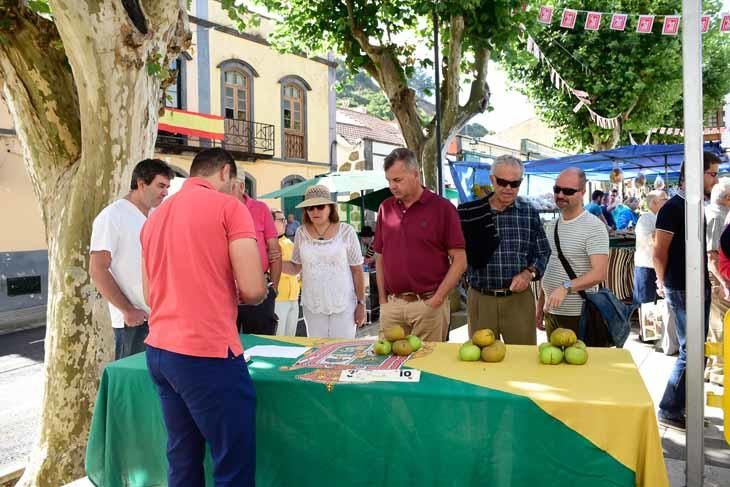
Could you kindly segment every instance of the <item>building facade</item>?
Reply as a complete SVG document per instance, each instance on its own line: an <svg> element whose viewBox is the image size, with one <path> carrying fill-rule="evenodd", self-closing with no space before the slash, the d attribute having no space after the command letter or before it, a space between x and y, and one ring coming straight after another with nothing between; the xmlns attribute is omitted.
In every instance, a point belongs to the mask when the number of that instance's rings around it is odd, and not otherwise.
<svg viewBox="0 0 730 487"><path fill-rule="evenodd" d="M336 165L335 62L323 58L279 53L266 41L274 26L273 20L262 16L259 25L242 33L235 28L218 0L192 0L189 15L193 49L174 60L170 67L177 71L177 82L166 90L166 103L172 118L166 116L158 134L155 156L169 163L181 177L188 176L191 163L196 153L206 147L224 147L233 154L250 195L255 197L330 171ZM0 237L0 313L45 305L48 265L46 241L40 210L22 159L22 151L9 114L0 99L0 219L4 227ZM211 121L221 129L214 133L194 129ZM265 201L273 208L282 204L279 200Z"/></svg>

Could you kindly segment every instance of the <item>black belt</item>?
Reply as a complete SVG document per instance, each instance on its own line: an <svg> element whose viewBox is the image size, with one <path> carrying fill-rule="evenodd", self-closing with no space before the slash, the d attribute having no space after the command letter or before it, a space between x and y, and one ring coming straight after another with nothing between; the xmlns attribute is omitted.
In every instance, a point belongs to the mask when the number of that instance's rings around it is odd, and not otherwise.
<svg viewBox="0 0 730 487"><path fill-rule="evenodd" d="M494 297L507 297L512 295L514 293L508 289L486 289L472 288L481 294Z"/></svg>

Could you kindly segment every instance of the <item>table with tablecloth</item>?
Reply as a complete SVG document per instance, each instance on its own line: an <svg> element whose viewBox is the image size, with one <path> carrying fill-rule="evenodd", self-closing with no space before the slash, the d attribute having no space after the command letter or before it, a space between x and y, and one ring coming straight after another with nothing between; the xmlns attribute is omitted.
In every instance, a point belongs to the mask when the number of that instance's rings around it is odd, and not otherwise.
<svg viewBox="0 0 730 487"><path fill-rule="evenodd" d="M583 366L539 364L535 346L509 346L503 363L462 362L457 359L458 344L435 344L431 353L405 362L407 367L421 370L420 383L324 384L297 379L303 371L287 369L295 359L255 357L249 366L257 394L256 432L257 486L366 486L415 485L420 486L487 485L494 487L520 486L663 487L668 484L652 401L628 351L617 349L589 349L589 362ZM144 353L109 364L103 372L88 442L86 468L90 480L99 487L166 485L165 431L159 400L146 368ZM322 342L314 338L242 336L244 345L309 345ZM209 458L206 473L208 484L213 486Z"/></svg>

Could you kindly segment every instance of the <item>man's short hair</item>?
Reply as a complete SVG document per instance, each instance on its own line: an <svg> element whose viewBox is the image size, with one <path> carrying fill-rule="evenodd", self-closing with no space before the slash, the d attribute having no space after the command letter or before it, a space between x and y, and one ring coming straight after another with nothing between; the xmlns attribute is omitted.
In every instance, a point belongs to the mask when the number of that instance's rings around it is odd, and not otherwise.
<svg viewBox="0 0 730 487"><path fill-rule="evenodd" d="M174 171L163 161L159 159L153 159L149 158L141 161L137 164L133 170L131 181L130 190L138 190L138 180L142 180L147 185L151 184L154 179L157 175L162 175L171 180L174 178Z"/></svg>
<svg viewBox="0 0 730 487"><path fill-rule="evenodd" d="M229 152L221 148L211 148L203 150L197 154L193 160L190 170L191 177L199 176L206 177L210 176L225 166L230 166L230 178L237 178L237 168L234 159Z"/></svg>
<svg viewBox="0 0 730 487"><path fill-rule="evenodd" d="M494 175L495 168L499 166L505 165L509 165L520 168L521 174L524 173L524 166L522 161L518 158L508 154L504 154L499 156L494 160L490 169L490 173Z"/></svg>
<svg viewBox="0 0 730 487"><path fill-rule="evenodd" d="M594 201L596 201L602 199L604 195L604 192L601 190L594 190L591 196L591 200Z"/></svg>
<svg viewBox="0 0 730 487"><path fill-rule="evenodd" d="M407 168L414 170L419 170L418 161L415 154L412 150L405 148L396 148L384 159L384 171L388 171L397 161L402 161Z"/></svg>
<svg viewBox="0 0 730 487"><path fill-rule="evenodd" d="M650 206L653 202L656 199L666 194L664 190L654 190L647 193L646 198L647 206Z"/></svg>
<svg viewBox="0 0 730 487"><path fill-rule="evenodd" d="M720 165L721 163L720 157L715 154L710 152L704 151L703 154L703 171L707 171L714 164ZM685 162L683 161L680 167L679 184L683 184L685 177Z"/></svg>

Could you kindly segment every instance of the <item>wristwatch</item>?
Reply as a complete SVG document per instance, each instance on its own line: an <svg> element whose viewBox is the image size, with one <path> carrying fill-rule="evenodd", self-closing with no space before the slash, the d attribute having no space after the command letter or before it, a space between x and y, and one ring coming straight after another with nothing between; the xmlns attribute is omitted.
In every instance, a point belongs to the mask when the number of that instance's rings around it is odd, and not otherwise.
<svg viewBox="0 0 730 487"><path fill-rule="evenodd" d="M562 282L562 287L567 290L568 294L572 292L572 285L570 280L566 280Z"/></svg>
<svg viewBox="0 0 730 487"><path fill-rule="evenodd" d="M365 306L365 304L366 304L364 300L357 300L357 305L361 305Z"/></svg>
<svg viewBox="0 0 730 487"><path fill-rule="evenodd" d="M530 274L533 281L537 279L537 277L538 277L536 268L533 266L528 266L523 270L527 270Z"/></svg>

